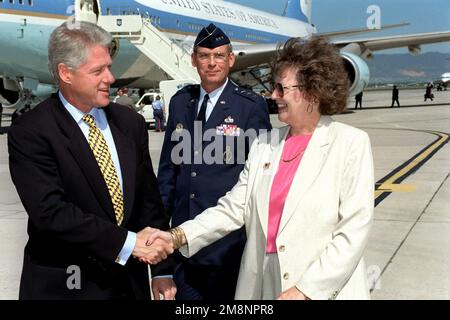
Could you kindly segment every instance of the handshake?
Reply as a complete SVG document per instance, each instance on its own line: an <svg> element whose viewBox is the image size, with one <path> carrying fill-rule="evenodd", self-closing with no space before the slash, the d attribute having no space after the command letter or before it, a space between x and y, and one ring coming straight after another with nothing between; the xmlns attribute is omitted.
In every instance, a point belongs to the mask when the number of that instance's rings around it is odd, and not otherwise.
<svg viewBox="0 0 450 320"><path fill-rule="evenodd" d="M137 237L135 246L132 255L141 262L148 264L156 264L167 258L167 256L173 253L173 251L177 249L181 246L186 243L186 239L183 230L177 227L169 230L170 231L163 231L154 228L146 227L146 228L137 233Z"/></svg>

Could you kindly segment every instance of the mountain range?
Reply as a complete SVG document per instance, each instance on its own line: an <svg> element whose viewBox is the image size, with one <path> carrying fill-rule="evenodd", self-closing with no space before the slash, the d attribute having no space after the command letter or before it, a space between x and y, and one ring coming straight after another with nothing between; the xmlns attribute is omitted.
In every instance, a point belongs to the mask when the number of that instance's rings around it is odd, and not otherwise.
<svg viewBox="0 0 450 320"><path fill-rule="evenodd" d="M428 52L415 56L408 53L402 54L375 54L373 59L367 61L370 71L370 84L391 83L411 83L437 81L444 72L450 72L450 53Z"/></svg>

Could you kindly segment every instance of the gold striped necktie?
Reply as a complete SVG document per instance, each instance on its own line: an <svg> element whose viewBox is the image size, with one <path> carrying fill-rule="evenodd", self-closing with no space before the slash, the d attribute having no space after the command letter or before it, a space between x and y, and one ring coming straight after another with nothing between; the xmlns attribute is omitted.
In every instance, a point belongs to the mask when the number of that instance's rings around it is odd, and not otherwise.
<svg viewBox="0 0 450 320"><path fill-rule="evenodd" d="M96 126L94 117L89 114L85 114L82 119L86 123L89 125L88 142L92 150L107 186L112 202L118 226L122 224L124 213L123 196L117 173L113 162L105 139L98 127Z"/></svg>

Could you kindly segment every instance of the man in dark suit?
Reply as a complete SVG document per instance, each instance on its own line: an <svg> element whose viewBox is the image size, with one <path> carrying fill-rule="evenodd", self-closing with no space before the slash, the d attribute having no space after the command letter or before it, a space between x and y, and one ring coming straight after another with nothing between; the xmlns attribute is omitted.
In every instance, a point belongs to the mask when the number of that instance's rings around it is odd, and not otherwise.
<svg viewBox="0 0 450 320"><path fill-rule="evenodd" d="M206 209L217 204L218 199L235 185L242 170L252 141L245 135L253 130L254 136L261 130L271 129L267 105L262 97L249 90L241 88L227 78L235 59L229 39L216 25L211 24L207 27L202 29L196 39L192 56L192 64L196 67L201 79L201 85L187 86L176 93L170 101L168 122L158 172L158 180L161 194L165 206L172 218L172 228L191 219ZM201 251L195 257L185 260L178 254L174 277L177 287L176 299L191 300L232 300L234 295L241 257L245 243L245 232L242 228ZM184 143L187 147L178 152Z"/></svg>
<svg viewBox="0 0 450 320"><path fill-rule="evenodd" d="M59 87L60 91L18 119L11 128L8 135L11 176L28 215L28 242L25 248L19 299L150 299L150 289L147 265L139 262L142 257L153 263L159 262L156 253L168 254L171 250L160 243L153 246L145 246L152 227L169 228L169 220L164 211L150 159L148 145L148 134L142 117L126 107L109 102L109 88L115 80L110 71L112 61L109 52L112 38L107 32L93 24L82 22L76 28L63 24L52 33L49 43L49 68ZM152 280L153 293L157 299L160 293L170 300L176 294L172 279L164 276L173 274L171 263L161 262L151 268L152 276L162 276Z"/></svg>

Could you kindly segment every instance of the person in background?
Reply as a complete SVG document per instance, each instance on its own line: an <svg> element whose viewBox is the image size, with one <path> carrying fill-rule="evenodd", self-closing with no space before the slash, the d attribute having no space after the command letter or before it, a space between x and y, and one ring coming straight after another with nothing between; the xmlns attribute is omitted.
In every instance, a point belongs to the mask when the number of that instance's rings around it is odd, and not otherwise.
<svg viewBox="0 0 450 320"><path fill-rule="evenodd" d="M121 105L125 106L133 110L135 110L135 105L133 101L133 99L128 96L129 89L125 87L124 87L120 89L119 88L120 94L120 95L114 102Z"/></svg>
<svg viewBox="0 0 450 320"><path fill-rule="evenodd" d="M427 101L427 99L431 99L429 100L433 101L434 96L432 92L433 87L432 83L429 83L426 87L426 91L424 97L424 101Z"/></svg>
<svg viewBox="0 0 450 320"><path fill-rule="evenodd" d="M363 91L361 91L361 92L355 95L355 105L354 109L357 109L359 103L360 110L362 107L362 103Z"/></svg>
<svg viewBox="0 0 450 320"><path fill-rule="evenodd" d="M155 124L155 130L156 132L160 132L164 131L164 108L163 104L159 95L157 95L155 99L156 100L152 102L153 116L154 114Z"/></svg>
<svg viewBox="0 0 450 320"><path fill-rule="evenodd" d="M398 107L400 107L399 98L399 91L396 85L393 86L392 95L392 99L391 108L393 107L395 102L396 102Z"/></svg>
<svg viewBox="0 0 450 320"><path fill-rule="evenodd" d="M122 97L122 88L118 88L116 94L116 96L113 100L113 101L115 104L117 100L121 95Z"/></svg>
<svg viewBox="0 0 450 320"><path fill-rule="evenodd" d="M236 185L212 207L167 232L156 232L150 236L149 243L157 239L166 241L188 258L233 231L245 226L247 234L247 241L241 263L235 298L248 300L269 299L370 299L363 256L373 219L374 201L374 174L372 154L368 135L364 131L333 120L330 116L340 112L346 108L349 93L349 80L340 76L346 72L339 52L334 45L320 38L314 37L305 41L298 38L288 40L279 52L273 65L274 83L272 96L279 108L278 119L288 125L279 129L273 129L269 135L260 137L253 143L248 159Z"/></svg>

